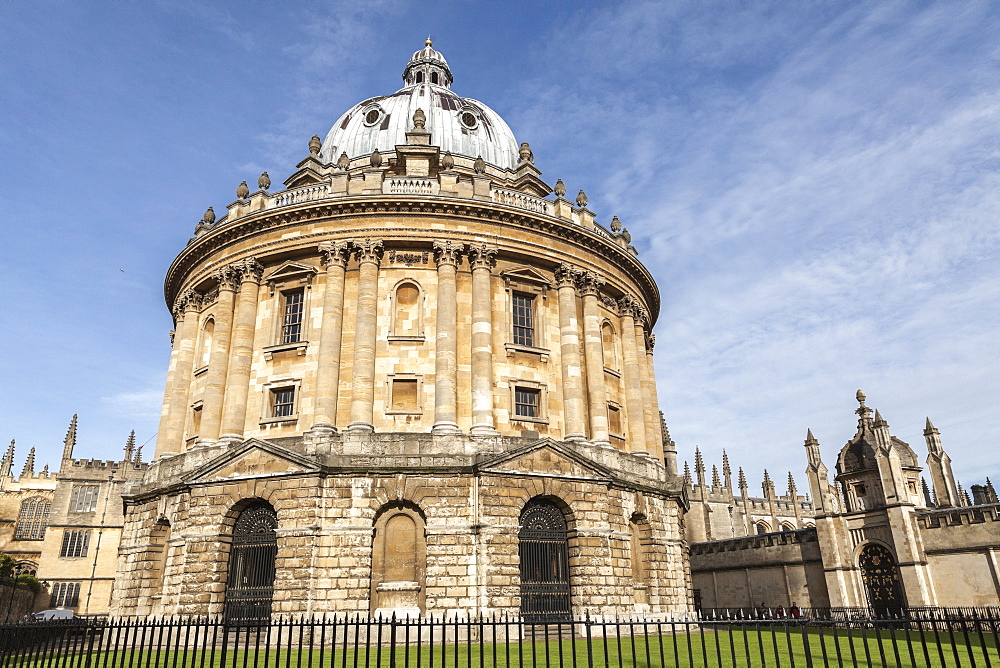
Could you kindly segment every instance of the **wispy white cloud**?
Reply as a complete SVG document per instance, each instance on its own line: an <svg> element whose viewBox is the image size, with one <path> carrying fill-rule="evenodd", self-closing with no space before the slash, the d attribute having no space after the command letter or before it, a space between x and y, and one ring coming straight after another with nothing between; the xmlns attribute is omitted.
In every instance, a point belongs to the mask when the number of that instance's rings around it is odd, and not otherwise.
<svg viewBox="0 0 1000 668"><path fill-rule="evenodd" d="M123 392L101 398L101 403L110 413L135 420L147 420L159 418L163 397L163 389L150 387L145 389Z"/></svg>

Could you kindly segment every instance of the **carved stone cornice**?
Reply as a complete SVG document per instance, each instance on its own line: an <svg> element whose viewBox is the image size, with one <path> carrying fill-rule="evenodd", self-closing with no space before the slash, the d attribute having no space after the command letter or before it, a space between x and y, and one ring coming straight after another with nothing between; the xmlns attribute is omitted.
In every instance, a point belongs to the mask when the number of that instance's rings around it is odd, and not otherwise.
<svg viewBox="0 0 1000 668"><path fill-rule="evenodd" d="M254 257L249 257L236 262L231 265L238 275L239 281L241 284L245 282L251 282L259 284L262 278L264 269L260 262Z"/></svg>
<svg viewBox="0 0 1000 668"><path fill-rule="evenodd" d="M358 262L362 264L365 263L380 264L383 256L384 251L382 241L367 238L360 241L357 241L352 244L352 250Z"/></svg>
<svg viewBox="0 0 1000 668"><path fill-rule="evenodd" d="M217 282L219 290L228 290L235 291L239 283L239 272L235 266L231 264L220 268L212 273L212 278Z"/></svg>
<svg viewBox="0 0 1000 668"><path fill-rule="evenodd" d="M598 295L599 300L603 306L617 315L620 315L619 306L619 302L609 295L603 292Z"/></svg>
<svg viewBox="0 0 1000 668"><path fill-rule="evenodd" d="M437 266L448 265L458 266L461 256L466 250L465 244L449 241L451 240L435 240L432 244L434 252L434 258Z"/></svg>
<svg viewBox="0 0 1000 668"><path fill-rule="evenodd" d="M327 267L335 265L339 265L342 268L346 268L350 255L350 250L351 242L343 240L337 241L327 241L319 244L318 248L320 255L322 264Z"/></svg>
<svg viewBox="0 0 1000 668"><path fill-rule="evenodd" d="M592 296L599 297L601 287L605 284L605 280L601 276L595 272L590 270L580 271L576 278L577 289L582 296Z"/></svg>
<svg viewBox="0 0 1000 668"><path fill-rule="evenodd" d="M578 268L568 263L561 263L556 269L554 273L555 281L558 288L567 287L575 288L576 284L576 279L581 272Z"/></svg>
<svg viewBox="0 0 1000 668"><path fill-rule="evenodd" d="M366 224L368 218L383 218L388 215L426 216L501 225L505 228L530 230L543 235L550 235L571 243L612 264L622 279L633 282L654 310L658 308L659 294L651 275L638 259L613 240L599 233L552 216L532 212L498 208L494 203L434 196L404 195L388 195L377 198L341 197L309 202L251 213L231 221L224 219L222 225L215 224L211 231L195 239L179 253L167 273L165 284L165 297L172 301L183 283L187 283L212 255L223 253L234 244L252 244L255 237L271 235L280 230L318 222L351 222L347 225L359 237L373 232ZM257 245L253 248L279 248L289 244L308 242L309 236L315 236L319 242L328 232L318 232L291 238L277 238ZM406 235L408 242L415 237Z"/></svg>
<svg viewBox="0 0 1000 668"><path fill-rule="evenodd" d="M637 325L645 327L649 322L649 312L646 308L642 306L636 301L634 304L633 309L634 317Z"/></svg>
<svg viewBox="0 0 1000 668"><path fill-rule="evenodd" d="M469 262L473 270L478 269L484 269L491 270L495 265L498 248L492 245L483 243L471 244L469 248Z"/></svg>

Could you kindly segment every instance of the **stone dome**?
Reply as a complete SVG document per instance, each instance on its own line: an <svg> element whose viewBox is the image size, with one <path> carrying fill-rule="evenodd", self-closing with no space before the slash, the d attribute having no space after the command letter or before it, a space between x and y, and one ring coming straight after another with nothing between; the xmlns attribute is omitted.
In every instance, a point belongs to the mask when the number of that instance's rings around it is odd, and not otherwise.
<svg viewBox="0 0 1000 668"><path fill-rule="evenodd" d="M431 143L456 156L464 156L474 161L480 155L485 162L501 169L513 170L518 162L518 143L509 127L499 115L482 102L458 96L451 91L452 76L444 56L432 48L429 38L424 48L414 53L403 72L405 87L390 95L369 98L355 105L340 117L326 136L320 154L323 162L335 163L342 153L353 159L369 155L377 148L383 155L394 152L395 146L407 143L405 133L413 129L412 115L419 107L427 117L425 129L431 133Z"/></svg>

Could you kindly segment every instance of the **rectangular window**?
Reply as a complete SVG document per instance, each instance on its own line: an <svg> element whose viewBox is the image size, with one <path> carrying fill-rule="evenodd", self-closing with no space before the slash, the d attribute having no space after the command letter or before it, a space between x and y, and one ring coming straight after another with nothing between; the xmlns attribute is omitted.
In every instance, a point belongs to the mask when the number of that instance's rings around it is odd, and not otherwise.
<svg viewBox="0 0 1000 668"><path fill-rule="evenodd" d="M286 387L277 389L271 390L271 417L277 418L284 417L290 417L294 415L295 403L295 387Z"/></svg>
<svg viewBox="0 0 1000 668"><path fill-rule="evenodd" d="M283 317L283 322L281 343L295 343L302 340L302 329L304 313L304 290L300 289L283 293L284 300Z"/></svg>
<svg viewBox="0 0 1000 668"><path fill-rule="evenodd" d="M391 411L414 412L419 412L418 391L418 381L415 379L393 379L391 391Z"/></svg>
<svg viewBox="0 0 1000 668"><path fill-rule="evenodd" d="M54 608L68 608L77 607L79 603L80 583L61 582L53 584L49 607Z"/></svg>
<svg viewBox="0 0 1000 668"><path fill-rule="evenodd" d="M534 296L520 293L513 293L513 341L515 345L535 346L534 316L533 312Z"/></svg>
<svg viewBox="0 0 1000 668"><path fill-rule="evenodd" d="M72 490L70 509L71 512L92 512L96 510L98 498L99 488L97 485L75 485Z"/></svg>
<svg viewBox="0 0 1000 668"><path fill-rule="evenodd" d="M614 406L608 406L609 431L614 434L622 434L621 417L621 413L619 408Z"/></svg>
<svg viewBox="0 0 1000 668"><path fill-rule="evenodd" d="M87 557L90 538L90 530L66 530L63 535L63 539L59 557Z"/></svg>
<svg viewBox="0 0 1000 668"><path fill-rule="evenodd" d="M534 418L540 418L540 390L529 388L515 387L515 416Z"/></svg>

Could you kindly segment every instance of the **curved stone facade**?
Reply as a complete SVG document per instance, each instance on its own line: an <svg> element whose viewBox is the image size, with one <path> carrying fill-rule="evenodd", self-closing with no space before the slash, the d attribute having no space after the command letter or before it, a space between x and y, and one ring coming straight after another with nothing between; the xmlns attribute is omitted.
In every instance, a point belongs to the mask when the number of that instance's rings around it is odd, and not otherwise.
<svg viewBox="0 0 1000 668"><path fill-rule="evenodd" d="M280 192L242 192L221 220L208 213L166 274L165 293L176 323L155 461L126 497L127 516L114 609L117 614L220 613L233 590L227 579L235 518L254 499L267 501L277 517L273 612L516 612L522 604L517 529L521 510L530 499L547 498L567 516L571 610L685 612L689 587L681 534L681 485L672 448L664 452L652 361L652 326L659 308L659 291L616 218L609 231L594 220L582 191L572 204L558 182L553 200L527 144L521 144L514 170L443 150L422 108L409 118L404 143L358 158L325 156L318 138ZM384 537L401 530L405 554L386 553Z"/></svg>

